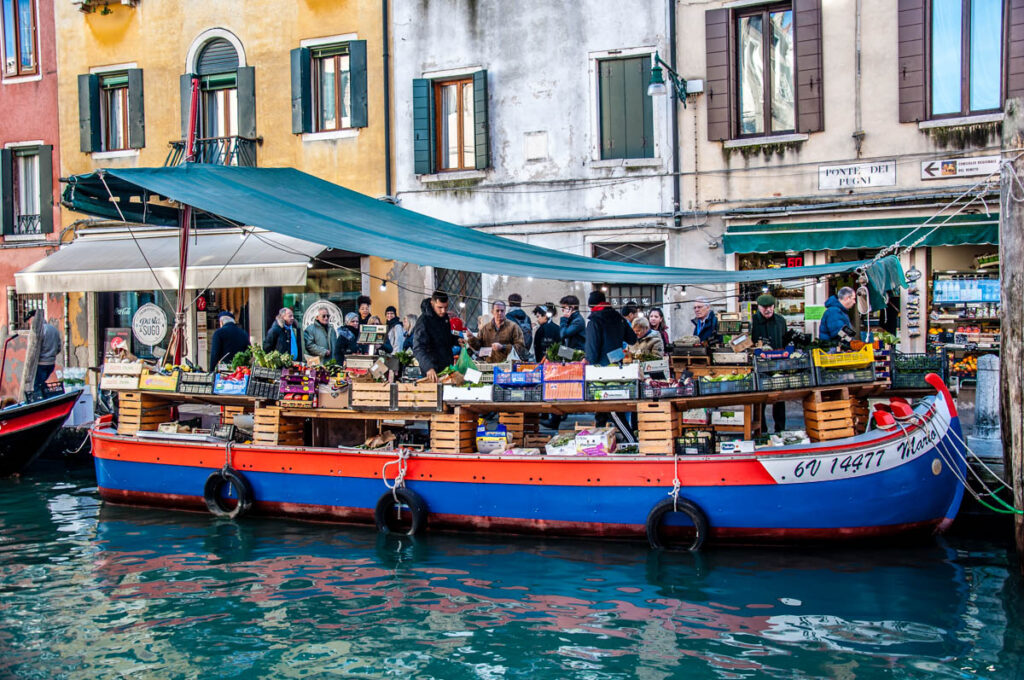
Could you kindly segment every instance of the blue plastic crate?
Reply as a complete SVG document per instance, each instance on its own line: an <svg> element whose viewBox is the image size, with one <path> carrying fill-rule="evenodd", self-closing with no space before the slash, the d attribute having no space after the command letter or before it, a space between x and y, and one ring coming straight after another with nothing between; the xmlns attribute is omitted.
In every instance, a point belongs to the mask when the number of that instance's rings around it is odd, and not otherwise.
<svg viewBox="0 0 1024 680"><path fill-rule="evenodd" d="M536 385L543 383L543 371L539 366L536 370L528 371L506 371L496 366L494 369L494 385Z"/></svg>

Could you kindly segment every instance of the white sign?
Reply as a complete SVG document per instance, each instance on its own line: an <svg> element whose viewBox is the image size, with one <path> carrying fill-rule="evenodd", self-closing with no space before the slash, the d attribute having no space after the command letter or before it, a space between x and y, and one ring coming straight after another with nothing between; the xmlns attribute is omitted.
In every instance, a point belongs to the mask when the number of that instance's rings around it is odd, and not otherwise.
<svg viewBox="0 0 1024 680"><path fill-rule="evenodd" d="M818 166L819 180L819 190L836 189L848 189L865 187L888 186L896 185L896 164L895 159L868 163L846 165L824 166Z"/></svg>
<svg viewBox="0 0 1024 680"><path fill-rule="evenodd" d="M964 158L939 159L921 162L921 180L942 179L995 174L999 173L1000 155Z"/></svg>
<svg viewBox="0 0 1024 680"><path fill-rule="evenodd" d="M142 345L155 346L163 340L167 332L167 316L163 309L153 303L146 303L137 310L132 319L132 328L134 336Z"/></svg>

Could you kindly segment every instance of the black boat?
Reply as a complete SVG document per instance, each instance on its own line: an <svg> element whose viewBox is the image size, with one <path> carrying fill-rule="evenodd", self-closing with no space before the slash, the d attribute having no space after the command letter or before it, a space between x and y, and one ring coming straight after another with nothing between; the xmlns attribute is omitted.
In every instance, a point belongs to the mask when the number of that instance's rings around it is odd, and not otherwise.
<svg viewBox="0 0 1024 680"><path fill-rule="evenodd" d="M19 403L0 410L0 477L16 474L32 462L44 449L66 420L82 392L82 388L66 392L58 393L40 400Z"/></svg>

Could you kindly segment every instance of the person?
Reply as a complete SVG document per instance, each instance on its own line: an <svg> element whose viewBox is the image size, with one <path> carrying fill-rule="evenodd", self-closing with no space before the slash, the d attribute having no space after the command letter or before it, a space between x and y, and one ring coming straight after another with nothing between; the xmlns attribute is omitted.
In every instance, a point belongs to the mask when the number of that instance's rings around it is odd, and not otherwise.
<svg viewBox="0 0 1024 680"><path fill-rule="evenodd" d="M648 320L651 328L659 333L662 337L663 343L667 347L669 343L669 338L667 325L665 321L664 314L661 308L657 307L653 307L648 314Z"/></svg>
<svg viewBox="0 0 1024 680"><path fill-rule="evenodd" d="M525 311L521 308L522 302L522 296L517 293L512 293L507 297L509 310L508 309L507 318L517 324L520 328L523 334L525 350L521 358L527 361L532 360L530 355L533 344L533 331L531 322ZM535 357L539 361L542 357Z"/></svg>
<svg viewBox="0 0 1024 680"><path fill-rule="evenodd" d="M59 331L43 318L40 333L40 348L36 371L33 384L33 390L38 391L43 389L49 377L54 373L57 355L61 349L62 341ZM30 310L25 316L25 320L28 324L35 316L38 310Z"/></svg>
<svg viewBox="0 0 1024 680"><path fill-rule="evenodd" d="M365 295L360 295L357 299L357 307L359 322L360 325L364 325L368 324L372 314L371 309L372 301L370 297Z"/></svg>
<svg viewBox="0 0 1024 680"><path fill-rule="evenodd" d="M637 336L623 316L607 303L605 294L600 291L592 291L587 299L590 310L589 322L586 327L585 352L587 363L594 365L609 365L608 353L623 349L624 343L631 345L637 343Z"/></svg>
<svg viewBox="0 0 1024 680"><path fill-rule="evenodd" d="M562 316L559 322L560 332L559 340L561 345L576 350L583 350L585 346L586 334L586 324L579 310L579 299L573 295L566 295L560 301Z"/></svg>
<svg viewBox="0 0 1024 680"><path fill-rule="evenodd" d="M758 312L752 317L750 338L755 343L761 341L765 342L774 349L780 349L785 346L784 339L787 329L785 319L780 315L775 313L776 298L769 294L763 294L757 298ZM779 400L772 404L772 416L775 433L780 433L785 429L786 415L785 401ZM761 404L761 424L767 430L766 414L767 410L767 404Z"/></svg>
<svg viewBox="0 0 1024 680"><path fill-rule="evenodd" d="M357 313L350 312L344 316L344 324L338 329L332 351L331 357L340 364L344 362L346 356L350 354L360 354L360 348L358 344L359 326L359 318Z"/></svg>
<svg viewBox="0 0 1024 680"><path fill-rule="evenodd" d="M560 327L550 319L551 310L545 305L541 305L534 308L532 311L537 323L537 327L534 337L533 355L535 359L539 361L544 359L549 347L559 342L560 332Z"/></svg>
<svg viewBox="0 0 1024 680"><path fill-rule="evenodd" d="M720 336L718 330L719 325L717 317L711 308L707 297L699 297L695 300L694 307L694 317L692 321L694 328L693 334L702 342L710 345L717 344L720 340Z"/></svg>
<svg viewBox="0 0 1024 680"><path fill-rule="evenodd" d="M822 317L819 328L819 339L824 340L837 340L840 332L844 327L852 327L849 311L856 303L856 293L851 287L842 287L837 294L829 297L825 305L826 309Z"/></svg>
<svg viewBox="0 0 1024 680"><path fill-rule="evenodd" d="M480 327L478 336L467 331L469 348L477 351L489 346L491 350L485 361L489 363L500 363L506 360L513 348L520 358L524 357L526 353L525 342L522 330L519 325L509 320L506 315L506 304L500 300L492 302L492 321Z"/></svg>
<svg viewBox="0 0 1024 680"><path fill-rule="evenodd" d="M451 325L448 316L449 299L447 293L436 289L432 295L421 303L421 314L413 331L413 353L424 376L429 382L437 382L438 373L452 365L453 356L451 351L452 343Z"/></svg>
<svg viewBox="0 0 1024 680"><path fill-rule="evenodd" d="M402 351L412 351L413 339L413 331L416 325L418 317L416 314L407 314L403 321L404 339L402 347Z"/></svg>
<svg viewBox="0 0 1024 680"><path fill-rule="evenodd" d="M636 343L630 345L629 349L632 356L637 357L644 355L654 355L658 358L663 357L665 349L664 342L661 335L658 331L651 329L649 321L645 317L637 316L632 323L632 327L637 339Z"/></svg>
<svg viewBox="0 0 1024 680"><path fill-rule="evenodd" d="M302 344L299 340L293 311L286 307L280 309L274 321L270 326L263 342L263 350L267 352L276 351L291 355L295 361L302 361Z"/></svg>
<svg viewBox="0 0 1024 680"><path fill-rule="evenodd" d="M216 370L216 366L221 362L230 362L236 353L244 351L249 347L250 341L249 335L236 324L235 318L232 312L225 310L219 313L218 318L219 328L214 332L211 340L210 361L209 367L211 371Z"/></svg>
<svg viewBox="0 0 1024 680"><path fill-rule="evenodd" d="M394 352L403 350L405 341L405 331L401 319L397 313L397 309L393 306L388 306L385 311L385 318L388 330L388 341Z"/></svg>
<svg viewBox="0 0 1024 680"><path fill-rule="evenodd" d="M621 314L631 326L633 322L637 317L639 312L636 304L632 300L622 307Z"/></svg>
<svg viewBox="0 0 1024 680"><path fill-rule="evenodd" d="M325 307L320 307L313 322L306 327L303 332L303 349L307 357L317 357L324 363L333 357L333 351L337 338L337 333L330 323L330 311Z"/></svg>

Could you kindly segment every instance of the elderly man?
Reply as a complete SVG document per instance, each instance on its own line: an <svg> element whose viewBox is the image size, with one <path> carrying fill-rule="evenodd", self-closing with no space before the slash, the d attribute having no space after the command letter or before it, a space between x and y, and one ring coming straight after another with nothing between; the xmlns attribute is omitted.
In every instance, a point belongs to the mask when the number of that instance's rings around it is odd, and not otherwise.
<svg viewBox="0 0 1024 680"><path fill-rule="evenodd" d="M499 363L505 361L513 348L521 358L526 356L525 341L523 332L519 325L506 318L506 304L501 301L495 301L492 305L492 320L480 328L479 335L472 335L471 331L466 330L469 335L468 345L474 350L478 351L485 347L490 347L490 352L486 359L487 363Z"/></svg>
<svg viewBox="0 0 1024 680"><path fill-rule="evenodd" d="M268 330L263 343L263 350L267 352L278 351L284 354L290 354L297 361L302 361L302 345L296 325L293 311L289 308L281 308L274 322Z"/></svg>
<svg viewBox="0 0 1024 680"><path fill-rule="evenodd" d="M856 293L851 287L843 287L834 295L828 298L825 305L826 309L822 317L819 328L819 339L824 340L834 340L838 338L841 330L845 327L852 327L849 311L856 303Z"/></svg>
<svg viewBox="0 0 1024 680"><path fill-rule="evenodd" d="M698 297L694 304L694 317L692 321L694 328L693 334L704 344L716 344L720 339L718 328L719 326L717 317L711 308L707 297Z"/></svg>
<svg viewBox="0 0 1024 680"><path fill-rule="evenodd" d="M317 356L323 362L333 358L333 351L336 341L336 332L330 323L330 312L326 307L322 307L317 313L313 322L304 329L303 334L304 351L307 357Z"/></svg>
<svg viewBox="0 0 1024 680"><path fill-rule="evenodd" d="M209 367L211 371L215 370L218 363L225 361L230 363L236 353L244 351L249 347L250 341L249 335L237 325L232 312L225 310L218 314L219 327L213 334L211 342L210 359Z"/></svg>
<svg viewBox="0 0 1024 680"><path fill-rule="evenodd" d="M775 313L776 298L769 294L765 294L758 297L757 302L758 312L753 315L751 326L751 340L756 343L760 341L765 342L773 348L778 349L784 346L784 338L787 328L785 319L780 315ZM773 403L772 408L774 430L777 434L785 429L786 415L785 402L780 400ZM766 411L766 404L761 405L761 422L767 430Z"/></svg>

